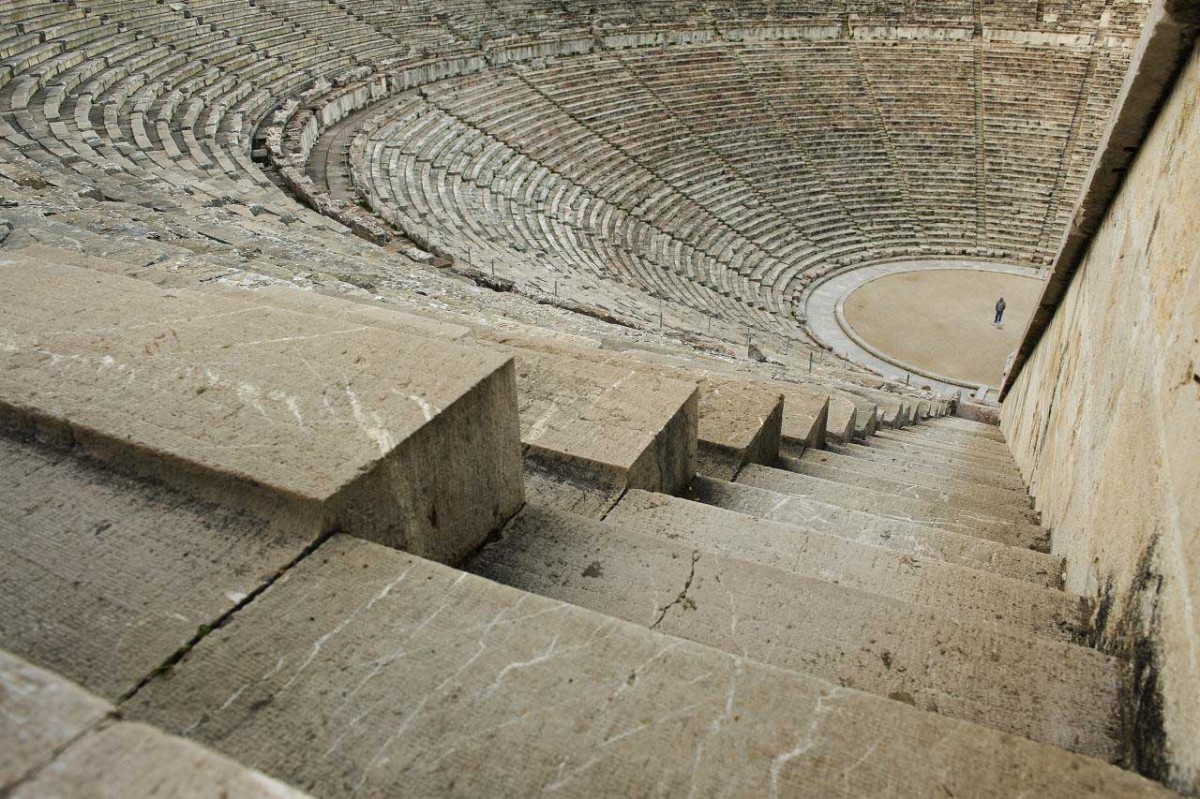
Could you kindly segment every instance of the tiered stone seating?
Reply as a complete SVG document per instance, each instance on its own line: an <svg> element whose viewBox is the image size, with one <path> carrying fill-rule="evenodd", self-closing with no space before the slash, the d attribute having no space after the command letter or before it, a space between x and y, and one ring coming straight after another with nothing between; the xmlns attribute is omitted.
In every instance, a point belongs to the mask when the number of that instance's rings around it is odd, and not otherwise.
<svg viewBox="0 0 1200 799"><path fill-rule="evenodd" d="M951 403L820 355L788 318L793 292L824 271L871 260L952 250L1043 255L1117 88L1123 56L1074 39L1106 11L1094 7L1027 20L1030 32L1067 36L1051 45L955 36L978 23L974 3L814 2L418 2L19 0L2 4L0 115L0 297L7 312L0 350L0 648L91 690L85 720L18 773L0 772L0 793L27 796L98 786L133 796L146 784L183 794L161 766L195 764L232 795L247 781L287 794L229 758L320 796L395 794L908 794L1161 795L1157 786L1124 770L1126 663L1089 647L1091 602L1060 590L1062 569L996 430L945 419ZM348 206L303 193L305 159L331 139L349 155L344 187L454 269L414 262L386 235L376 247L275 189L274 176L335 219ZM1046 163L1035 187L1043 218L1006 149ZM47 684L53 678L0 653L0 676ZM744 346L750 333L771 352L767 363L733 357L718 339ZM0 743L34 729L0 712ZM261 168L264 139L274 135L277 172ZM1013 202L1007 216L978 201L996 193ZM1020 81L1058 88L1038 99L1018 90ZM356 113L357 132L329 128ZM955 33L923 40L923 26Z"/></svg>
<svg viewBox="0 0 1200 799"><path fill-rule="evenodd" d="M1087 603L1057 590L1062 560L1021 546L1024 517L1004 445L989 435L930 423L844 457L869 471L888 451L952 450L967 469L939 486L971 480L970 514L987 527L960 533L967 512L831 481L822 506L791 471L742 464L728 481L697 476L686 499L650 490L622 490L604 522L565 510L544 492L459 570L391 548L413 546L454 558L445 538L475 516L487 527L508 487L503 480L415 516L359 514L411 480L353 481L342 490L371 492L369 503L326 501L329 514L295 514L296 504L329 477L432 463L411 447L441 446L437 486L458 485L459 459L506 450L477 436L517 436L566 457L589 435L619 441L638 396L668 398L663 389L629 396L519 376L506 395L493 357L482 330L289 292L170 291L93 271L46 265L44 256L5 266L3 290L23 310L9 337L0 396L4 484L21 538L4 537L11 554L42 552L30 543L55 537L38 571L7 556L0 640L21 657L60 669L111 701L150 738L177 733L320 795L407 790L524 792L538 785L637 790L633 754L662 746L656 778L739 791L816 784L838 763L829 785L841 787L864 752L947 751L937 780L966 788L1001 757L1021 766L988 772L991 785L1056 792L1069 785L1120 795L1154 795L1157 786L1095 760L1120 757L1117 700L1122 663L1073 642L1086 631ZM852 776L855 790L894 785L925 791L928 768ZM523 348L517 369L564 370L568 359ZM413 382L428 371L405 366L421 346L440 360L437 382ZM732 753L710 772L694 759L699 746ZM328 466L309 472L293 468L314 446ZM805 756L779 757L806 746L823 752L819 770ZM456 381L472 374L489 375L462 396ZM69 299L86 289L92 302L82 315ZM401 373L409 376L403 392L379 391ZM661 739L647 712L672 719ZM595 491L588 475L575 474L579 491ZM222 414L239 422L227 427L206 421ZM827 457L828 450L810 450L799 462ZM412 535L384 534L398 520ZM595 432L561 427L576 418ZM597 362L586 373L610 380ZM839 484L857 503L843 507ZM713 713L730 720L714 733Z"/></svg>

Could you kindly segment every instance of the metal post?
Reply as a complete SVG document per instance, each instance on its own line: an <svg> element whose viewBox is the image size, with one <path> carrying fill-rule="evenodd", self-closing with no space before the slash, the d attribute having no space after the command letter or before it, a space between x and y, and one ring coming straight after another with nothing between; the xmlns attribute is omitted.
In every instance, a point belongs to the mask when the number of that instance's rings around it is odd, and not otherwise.
<svg viewBox="0 0 1200 799"><path fill-rule="evenodd" d="M554 293L555 297L558 297L559 293L558 288L558 282L556 279L554 282Z"/></svg>
<svg viewBox="0 0 1200 799"><path fill-rule="evenodd" d="M660 334L663 330L663 300L660 295L659 324Z"/></svg>
<svg viewBox="0 0 1200 799"><path fill-rule="evenodd" d="M491 260L491 273L493 277L494 277L496 273L495 266L495 260L494 256Z"/></svg>
<svg viewBox="0 0 1200 799"><path fill-rule="evenodd" d="M810 374L813 370L813 359L814 357L812 352L810 350L808 361L808 370Z"/></svg>
<svg viewBox="0 0 1200 799"><path fill-rule="evenodd" d="M906 373L906 386L910 386L911 384L911 375L910 373Z"/></svg>

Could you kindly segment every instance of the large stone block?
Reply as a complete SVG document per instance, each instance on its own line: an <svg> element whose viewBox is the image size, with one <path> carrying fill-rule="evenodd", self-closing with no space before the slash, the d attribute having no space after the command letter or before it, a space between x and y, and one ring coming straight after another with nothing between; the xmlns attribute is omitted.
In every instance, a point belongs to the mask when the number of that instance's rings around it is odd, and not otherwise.
<svg viewBox="0 0 1200 799"><path fill-rule="evenodd" d="M293 518L297 524L324 531L336 529L450 562L470 551L522 503L514 376L508 359L426 338L197 292L163 290L133 280L51 264L9 260L0 266L0 295L6 308L0 389L0 419L6 427L68 443L91 456L225 503Z"/></svg>
<svg viewBox="0 0 1200 799"><path fill-rule="evenodd" d="M640 370L531 351L516 353L516 372L520 409L521 434L531 492L554 498L554 503L591 514L602 513L629 487L673 493L682 489L696 472L697 386Z"/></svg>
<svg viewBox="0 0 1200 799"><path fill-rule="evenodd" d="M444 795L453 796L561 794L566 796L719 795L731 796L920 795L1060 795L1163 796L1161 788L1129 772L1083 757L711 649L345 536L336 536L190 652L169 676L154 680L122 708L126 714L180 732L322 796Z"/></svg>

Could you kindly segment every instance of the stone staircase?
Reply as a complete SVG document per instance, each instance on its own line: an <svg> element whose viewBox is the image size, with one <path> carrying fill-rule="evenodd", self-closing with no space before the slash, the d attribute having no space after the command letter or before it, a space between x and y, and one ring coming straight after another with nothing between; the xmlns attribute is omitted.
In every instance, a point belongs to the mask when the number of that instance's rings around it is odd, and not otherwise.
<svg viewBox="0 0 1200 799"><path fill-rule="evenodd" d="M315 795L559 793L791 795L812 792L984 795L1092 793L1154 796L1160 787L1114 766L1126 758L1122 710L1125 664L1087 647L1089 603L1059 590L1062 560L1051 555L996 429L940 415L946 405L897 394L891 422L871 437L818 447L829 401L813 403L812 386L748 380L703 359L587 349L578 342L465 325L297 292L162 288L102 272L50 263L12 256L0 270L7 319L0 402L1 647L115 704L96 733L113 729L109 762L149 747L199 746L155 761L177 785L255 780L219 754ZM7 790L51 778L89 782L101 756L69 758L52 742L2 781ZM4 718L25 718L9 693L0 697ZM48 720L71 708L42 701Z"/></svg>

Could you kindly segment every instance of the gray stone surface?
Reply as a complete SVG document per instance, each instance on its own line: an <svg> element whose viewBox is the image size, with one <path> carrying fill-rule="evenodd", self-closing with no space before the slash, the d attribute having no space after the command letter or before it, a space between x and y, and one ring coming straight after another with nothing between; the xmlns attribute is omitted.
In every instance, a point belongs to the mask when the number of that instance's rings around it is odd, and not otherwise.
<svg viewBox="0 0 1200 799"><path fill-rule="evenodd" d="M857 410L853 403L843 397L831 394L827 419L827 434L829 439L835 441L852 441L858 426L857 417Z"/></svg>
<svg viewBox="0 0 1200 799"><path fill-rule="evenodd" d="M844 445L834 445L829 448L831 452L848 455L861 460L884 464L905 472L910 471L918 473L943 476L960 482L970 482L1024 492L1028 490L1019 475L1006 468L996 469L989 466L970 463L948 462L936 457L916 455L908 452L885 451L863 444L852 443Z"/></svg>
<svg viewBox="0 0 1200 799"><path fill-rule="evenodd" d="M515 396L511 367L504 358L432 340L196 292L161 290L149 284L78 268L9 260L0 267L0 289L9 308L0 392L0 420L10 428L63 441L124 468L183 486L224 503L290 516L317 529L339 529L445 561L461 557L507 518L522 502ZM90 298L84 307L76 301L81 292Z"/></svg>
<svg viewBox="0 0 1200 799"><path fill-rule="evenodd" d="M982 497L999 501L1014 501L1027 507L1030 503L1027 490L1020 478L971 468L960 469L939 463L932 459L907 457L875 452L866 447L854 450L834 444L825 451L808 453L808 457L843 468L851 468L864 473L887 476L891 479L915 479L927 485L943 484L959 490L976 492Z"/></svg>
<svg viewBox="0 0 1200 799"><path fill-rule="evenodd" d="M960 463L966 465L980 466L1005 471L1011 474L1019 475L1019 471L1010 456L968 454L955 447L936 444L898 441L890 437L887 431L881 431L868 442L868 446L879 450L908 453L915 456L936 458L946 463Z"/></svg>
<svg viewBox="0 0 1200 799"><path fill-rule="evenodd" d="M232 510L167 487L115 474L96 463L43 446L0 438L0 597L0 646L84 685L87 689L114 700L142 680L206 626L212 624L303 552L316 538L313 533L245 511Z"/></svg>
<svg viewBox="0 0 1200 799"><path fill-rule="evenodd" d="M696 469L697 386L634 369L594 363L554 354L522 351L515 356L521 433L526 462L534 461L537 470L560 482L560 487L584 505L592 501L589 493L594 487L607 497L630 486L674 493L692 477Z"/></svg>
<svg viewBox="0 0 1200 799"><path fill-rule="evenodd" d="M699 473L723 479L732 479L745 465L753 463L773 463L778 459L785 404L783 395L769 386L744 382L707 379L700 384L699 407L699 447L697 469Z"/></svg>
<svg viewBox="0 0 1200 799"><path fill-rule="evenodd" d="M465 567L481 576L789 670L804 672L848 686L1111 761L1123 754L1118 702L1124 674L1123 663L1090 649L1021 634L997 625L972 623L931 609L709 552L686 543L632 533L615 524L528 505L503 531L470 559Z"/></svg>
<svg viewBox="0 0 1200 799"><path fill-rule="evenodd" d="M1008 546L974 536L967 536L932 527L886 519L793 495L782 494L745 485L697 477L690 486L686 497L730 510L901 552L935 559L1055 588L1060 584L1063 565L1061 558L1035 551Z"/></svg>
<svg viewBox="0 0 1200 799"><path fill-rule="evenodd" d="M52 760L57 753L108 717L115 710L110 704L52 673L37 667L0 649L0 794L6 795L9 789Z"/></svg>
<svg viewBox="0 0 1200 799"><path fill-rule="evenodd" d="M886 478L875 474L864 473L856 469L835 467L812 458L784 456L775 464L780 469L841 483L849 487L856 487L916 499L925 502L942 504L969 512L976 512L1018 524L1036 525L1038 517L1036 512L1015 506L1008 502L996 502L940 487L920 484L907 480Z"/></svg>
<svg viewBox="0 0 1200 799"><path fill-rule="evenodd" d="M1018 631L1069 642L1080 640L1086 631L1091 605L1078 596L978 570L775 522L684 499L640 491L630 491L605 519L628 531L690 545L705 551L745 560L939 610L945 615L970 621L1001 623Z"/></svg>
<svg viewBox="0 0 1200 799"><path fill-rule="evenodd" d="M172 799L179 797L202 799L303 799L305 794L185 740L172 737L145 725L115 722L115 707L63 678L0 649L0 795L14 799L42 799L88 797L119 799Z"/></svg>
<svg viewBox="0 0 1200 799"><path fill-rule="evenodd" d="M881 486L878 490L890 490L897 486L910 486L915 488L913 495L944 497L969 506L988 509L1000 517L1037 523L1037 516L1026 493L958 480L918 470L905 470L867 461L825 450L806 452L802 458L782 457L777 464L780 468L827 477L829 470L836 470L837 478L846 482L870 488Z"/></svg>
<svg viewBox="0 0 1200 799"><path fill-rule="evenodd" d="M774 468L751 466L739 473L738 483L781 493L799 496L838 505L844 508L939 528L955 533L989 539L1006 545L1048 551L1049 532L1031 524L1009 521L978 512L970 512L940 504L913 499Z"/></svg>
<svg viewBox="0 0 1200 799"><path fill-rule="evenodd" d="M69 748L50 764L10 794L11 799L222 799L304 799L308 795L228 758L183 739L167 735L149 726L131 723L118 723L90 733Z"/></svg>
<svg viewBox="0 0 1200 799"><path fill-rule="evenodd" d="M189 735L320 796L415 794L524 796L544 791L571 796L656 794L823 796L830 793L926 795L942 791L980 796L1049 795L1084 792L1117 796L1164 795L1157 785L1096 761L801 675L788 673L544 598L530 595L360 540L338 536L190 653L169 679L156 680L123 709Z"/></svg>

